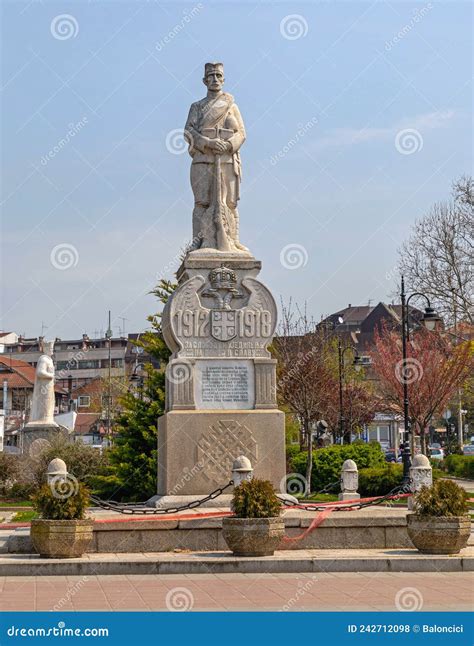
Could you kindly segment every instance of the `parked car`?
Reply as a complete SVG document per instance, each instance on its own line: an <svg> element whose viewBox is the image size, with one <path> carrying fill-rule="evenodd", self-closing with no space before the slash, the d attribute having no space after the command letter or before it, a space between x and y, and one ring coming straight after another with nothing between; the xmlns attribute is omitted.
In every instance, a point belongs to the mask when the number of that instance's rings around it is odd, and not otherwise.
<svg viewBox="0 0 474 646"><path fill-rule="evenodd" d="M474 454L474 444L468 444L470 445L465 445L463 448L463 454L469 456L473 456Z"/></svg>
<svg viewBox="0 0 474 646"><path fill-rule="evenodd" d="M429 447L430 457L430 459L435 460L443 460L445 456L444 453L443 449L439 448L431 447Z"/></svg>
<svg viewBox="0 0 474 646"><path fill-rule="evenodd" d="M431 449L435 449L434 448L438 449L442 448L440 443L433 442L430 446L429 448Z"/></svg>
<svg viewBox="0 0 474 646"><path fill-rule="evenodd" d="M394 463L397 462L401 462L402 460L401 454L397 455L396 451L393 449L389 449L385 451L385 458L386 462Z"/></svg>

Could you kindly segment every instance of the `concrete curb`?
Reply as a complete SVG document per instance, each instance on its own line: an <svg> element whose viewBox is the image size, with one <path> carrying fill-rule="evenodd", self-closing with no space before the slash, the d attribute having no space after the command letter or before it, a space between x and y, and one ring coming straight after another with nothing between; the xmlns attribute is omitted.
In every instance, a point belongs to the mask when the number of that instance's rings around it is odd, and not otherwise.
<svg viewBox="0 0 474 646"><path fill-rule="evenodd" d="M332 550L325 554L318 550L309 550L294 552L279 551L272 557L254 557L244 558L231 556L229 552L200 552L181 554L160 553L126 554L94 554L75 559L45 559L35 555L5 555L0 558L0 576L40 576L51 575L72 576L156 574L257 573L342 572L449 572L474 571L474 549L467 548L459 555L448 556L438 555L423 555L414 550L361 550L351 554L351 550Z"/></svg>

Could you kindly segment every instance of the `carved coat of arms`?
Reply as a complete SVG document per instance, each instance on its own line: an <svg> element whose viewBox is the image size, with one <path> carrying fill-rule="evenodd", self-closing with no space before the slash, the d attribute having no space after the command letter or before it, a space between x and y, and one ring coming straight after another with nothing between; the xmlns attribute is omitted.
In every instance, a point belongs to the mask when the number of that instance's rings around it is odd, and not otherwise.
<svg viewBox="0 0 474 646"><path fill-rule="evenodd" d="M232 339L236 336L236 310L211 310L211 334L214 339L221 341L228 341Z"/></svg>

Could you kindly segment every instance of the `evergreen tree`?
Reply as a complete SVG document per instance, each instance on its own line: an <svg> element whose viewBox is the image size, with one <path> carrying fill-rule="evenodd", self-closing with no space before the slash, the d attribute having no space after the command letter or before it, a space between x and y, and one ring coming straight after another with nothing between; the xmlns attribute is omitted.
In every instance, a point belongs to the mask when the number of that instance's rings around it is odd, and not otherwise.
<svg viewBox="0 0 474 646"><path fill-rule="evenodd" d="M162 337L161 324L161 312L147 317L152 329L141 334L135 344L160 363L160 369L154 368L151 363L144 364L144 371L138 387L134 387L125 393L119 400L121 410L116 420L114 445L108 452L110 464L107 475L94 478L94 486L98 495L112 499L136 501L143 501L156 493L157 465L157 418L164 413L165 403L165 369L170 353ZM177 286L169 281L162 280L152 292L163 305Z"/></svg>

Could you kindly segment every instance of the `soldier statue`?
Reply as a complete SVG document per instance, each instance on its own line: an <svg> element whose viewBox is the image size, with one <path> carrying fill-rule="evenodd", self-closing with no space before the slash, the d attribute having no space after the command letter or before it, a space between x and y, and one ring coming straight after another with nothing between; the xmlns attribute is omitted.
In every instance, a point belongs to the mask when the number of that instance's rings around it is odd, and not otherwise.
<svg viewBox="0 0 474 646"><path fill-rule="evenodd" d="M232 95L222 91L224 80L223 63L206 63L203 82L208 88L207 96L191 105L185 128L185 136L189 146L189 152L192 158L191 173L191 184L194 196L193 225L193 239L190 250L209 249L225 252L237 252L249 254L248 249L239 242L239 217L237 206L240 191L241 171L240 149L246 138L242 117Z"/></svg>

